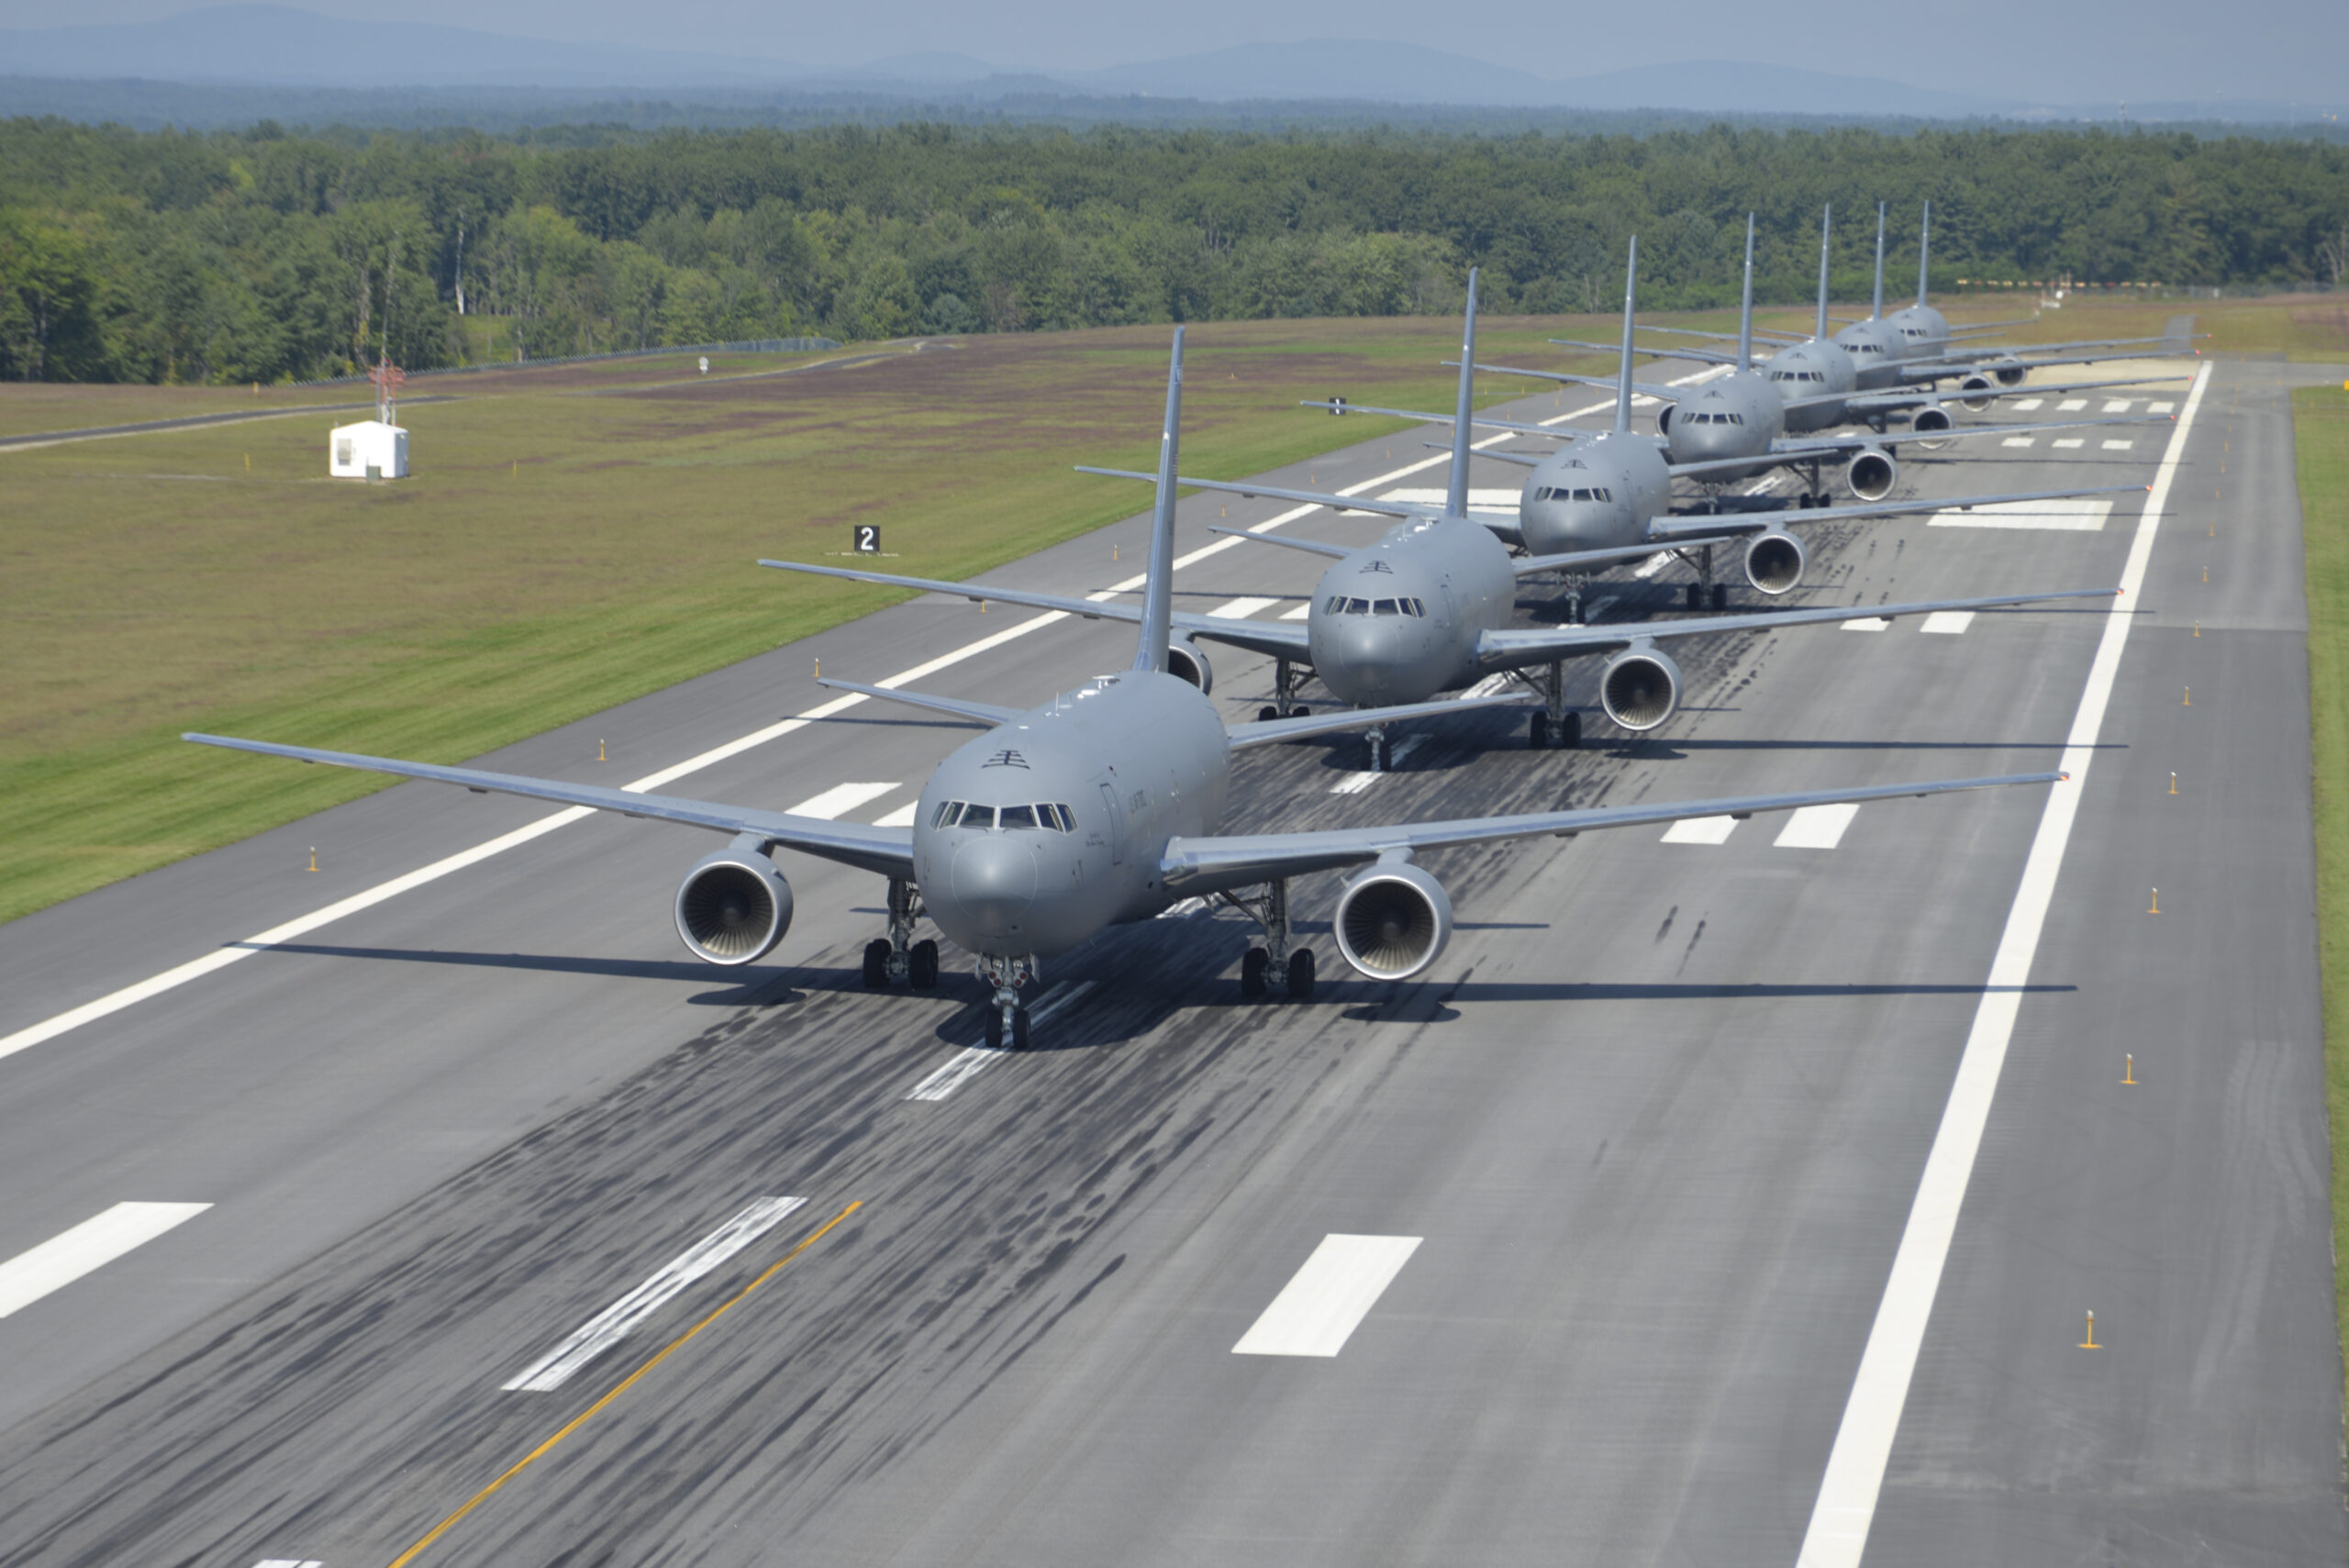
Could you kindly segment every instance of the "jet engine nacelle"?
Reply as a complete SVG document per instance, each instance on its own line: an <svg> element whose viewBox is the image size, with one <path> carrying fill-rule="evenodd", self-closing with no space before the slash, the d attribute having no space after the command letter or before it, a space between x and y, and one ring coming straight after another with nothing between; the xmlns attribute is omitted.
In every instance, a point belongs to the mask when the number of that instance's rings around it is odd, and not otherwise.
<svg viewBox="0 0 2349 1568"><path fill-rule="evenodd" d="M1749 582L1757 591L1774 596L1783 595L1797 586L1802 579L1807 562L1806 551L1795 537L1781 531L1761 534L1748 544L1744 557L1744 571Z"/></svg>
<svg viewBox="0 0 2349 1568"><path fill-rule="evenodd" d="M1845 468L1845 482L1852 494L1860 500L1870 502L1881 500L1892 491L1897 476L1897 464L1889 452L1871 446L1855 452Z"/></svg>
<svg viewBox="0 0 2349 1568"><path fill-rule="evenodd" d="M1912 417L1912 429L1921 436L1940 435L1954 428L1954 420L1945 408L1937 403L1917 409ZM1938 450L1947 444L1946 440L1924 439L1918 444L1928 450Z"/></svg>
<svg viewBox="0 0 2349 1568"><path fill-rule="evenodd" d="M1682 684L1677 666L1667 655L1651 646L1637 646L1616 656L1603 670L1598 686L1603 709L1614 724L1631 732L1645 732L1662 724L1675 712Z"/></svg>
<svg viewBox="0 0 2349 1568"><path fill-rule="evenodd" d="M1960 383L1961 403L1971 412L1981 413L1990 408L1994 400L1988 394L1995 392L1996 384L1991 378L1978 373L1966 375Z"/></svg>
<svg viewBox="0 0 2349 1568"><path fill-rule="evenodd" d="M728 848L701 860L685 873L675 895L674 913L677 929L685 946L697 957L715 965L734 966L752 962L771 951L788 930L795 908L789 885L766 854L767 841L753 833L738 836Z"/></svg>
<svg viewBox="0 0 2349 1568"><path fill-rule="evenodd" d="M1213 677L1211 663L1202 651L1187 639L1177 638L1170 642L1168 668L1169 673L1196 686L1204 694L1211 693Z"/></svg>
<svg viewBox="0 0 2349 1568"><path fill-rule="evenodd" d="M1332 921L1341 955L1357 971L1375 980L1402 980L1419 973L1434 962L1447 945L1453 928L1453 911L1447 893L1429 873L1407 861L1379 862L1351 880L1341 894Z"/></svg>
<svg viewBox="0 0 2349 1568"><path fill-rule="evenodd" d="M1993 373L2000 385L2009 388L2021 385L2028 374L2027 367L2020 363L2008 363L1996 366Z"/></svg>
<svg viewBox="0 0 2349 1568"><path fill-rule="evenodd" d="M1661 407L1656 417L1658 433L1668 436L1670 426L1677 405L1667 403Z"/></svg>

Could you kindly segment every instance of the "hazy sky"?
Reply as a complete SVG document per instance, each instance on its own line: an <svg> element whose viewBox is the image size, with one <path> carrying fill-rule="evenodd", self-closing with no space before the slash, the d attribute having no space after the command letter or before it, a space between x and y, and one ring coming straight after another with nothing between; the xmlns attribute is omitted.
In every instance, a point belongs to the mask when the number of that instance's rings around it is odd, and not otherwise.
<svg viewBox="0 0 2349 1568"><path fill-rule="evenodd" d="M534 37L568 37L649 46L753 53L813 64L856 64L886 55L931 50L967 53L1008 68L1071 69L1152 59L1253 42L1337 37L1413 41L1557 78L1701 58L1730 58L2053 101L2241 98L2338 101L2349 66L2349 0L1981 0L1966 5L1838 0L1788 6L1776 0L1582 0L1564 7L1439 7L1415 0L1173 0L1156 6L1098 0L293 0L319 13L412 18ZM196 0L0 0L0 26L23 28L145 19L196 8Z"/></svg>

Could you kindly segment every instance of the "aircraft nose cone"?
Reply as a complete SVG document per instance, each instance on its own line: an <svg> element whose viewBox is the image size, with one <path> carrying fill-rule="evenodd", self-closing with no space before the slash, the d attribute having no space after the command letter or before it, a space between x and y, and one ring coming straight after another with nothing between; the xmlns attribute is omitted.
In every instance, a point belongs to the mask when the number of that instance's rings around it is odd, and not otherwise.
<svg viewBox="0 0 2349 1568"><path fill-rule="evenodd" d="M1391 700L1401 654L1398 617L1330 617L1313 651L1316 667L1328 685L1358 706L1376 705Z"/></svg>
<svg viewBox="0 0 2349 1568"><path fill-rule="evenodd" d="M977 933L984 937L1008 937L1033 901L1037 885L1035 852L1024 840L1006 834L990 833L966 841L955 853L951 876L952 897Z"/></svg>

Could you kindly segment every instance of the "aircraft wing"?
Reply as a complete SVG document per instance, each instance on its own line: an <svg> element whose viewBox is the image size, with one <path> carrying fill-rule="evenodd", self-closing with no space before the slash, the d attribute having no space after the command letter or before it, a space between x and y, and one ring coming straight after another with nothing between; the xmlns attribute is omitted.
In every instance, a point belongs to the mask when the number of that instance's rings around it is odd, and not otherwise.
<svg viewBox="0 0 2349 1568"><path fill-rule="evenodd" d="M2176 337L2148 337L2117 339L2093 339L1999 346L1957 343L1950 345L1954 351L1946 357L1950 362L1970 362L2045 353L2105 349L2150 347L2177 354L2200 352L2190 348L2193 341L2209 337L2208 332Z"/></svg>
<svg viewBox="0 0 2349 1568"><path fill-rule="evenodd" d="M752 833L781 846L893 877L911 877L911 828L875 827L659 795L197 733L184 733L182 739L195 743L459 785L478 793L502 793L634 817L679 823L732 835Z"/></svg>
<svg viewBox="0 0 2349 1568"><path fill-rule="evenodd" d="M1278 546L1330 558L1341 559L1354 553L1359 547L1344 546L1324 541L1250 530L1211 526L1209 532L1227 535L1245 540Z"/></svg>
<svg viewBox="0 0 2349 1568"><path fill-rule="evenodd" d="M1638 345L1634 350L1635 354L1653 359L1676 360L1711 364L1732 365L1736 364L1736 355L1714 350L1690 348L1661 348ZM1620 345L1563 339L1548 339L1553 345L1606 352L1611 356L1620 354ZM1730 335L1730 340L1734 341L1734 335Z"/></svg>
<svg viewBox="0 0 2349 1568"><path fill-rule="evenodd" d="M1479 363L1475 368L1480 372L1515 375L1599 388L1613 392L1619 384L1616 377L1598 377ZM1678 402L1689 395L1690 388L1659 384L1645 384L1635 381L1631 384L1634 394L1667 402ZM1457 362L1446 361L1451 366Z"/></svg>
<svg viewBox="0 0 2349 1568"><path fill-rule="evenodd" d="M1180 485L1244 495L1323 506L1338 511L1355 511L1412 519L1441 518L1445 515L1442 506L1386 501L1368 501L1353 496L1286 489L1248 483L1220 482L1185 477L1176 479ZM1075 472L1106 476L1155 482L1154 474L1078 465Z"/></svg>
<svg viewBox="0 0 2349 1568"><path fill-rule="evenodd" d="M1791 464L1845 456L1872 447L1882 448L1914 442L1939 443L1991 435L2033 434L2059 430L2176 422L2171 415L2138 417L1992 425L1954 426L1940 430L1877 435L1872 432L1778 439L1766 452L1745 458L1720 459L1670 465L1674 476L1693 476L1765 465Z"/></svg>
<svg viewBox="0 0 2349 1568"><path fill-rule="evenodd" d="M764 559L762 566L809 574L959 595L974 601L993 601L1097 619L1105 618L1139 625L1143 612L1139 605L996 588L990 585L952 582ZM1174 612L1171 620L1176 630L1277 657L1302 659L1308 642L1305 628L1299 625ZM1286 544L1299 541L1275 540L1269 536L1247 536Z"/></svg>
<svg viewBox="0 0 2349 1568"><path fill-rule="evenodd" d="M1327 409L1337 414L1366 413L1431 423L1451 424L1455 417L1452 414L1405 410L1367 406L1341 401L1307 401L1300 402L1301 406ZM1573 440L1581 433L1572 429L1477 417L1469 421L1474 428L1492 428L1564 440Z"/></svg>
<svg viewBox="0 0 2349 1568"><path fill-rule="evenodd" d="M1949 394L1921 388L1815 396L1787 400L1788 408L1841 402L1854 418L1865 418L1952 401L1965 403L1998 398L2054 395L2189 379L2186 376L2153 376L2051 384L2039 383Z"/></svg>
<svg viewBox="0 0 2349 1568"><path fill-rule="evenodd" d="M1321 714L1281 719L1243 722L1226 726L1230 746L1236 750L1325 734L1358 730L1408 719L1497 706L1522 706L1525 699L1520 692L1508 692L1476 697L1468 696L1375 708L1333 709Z"/></svg>
<svg viewBox="0 0 2349 1568"><path fill-rule="evenodd" d="M994 705L904 689L877 686L818 676L816 684L948 714L996 728L1018 717L1023 710L999 705Z"/></svg>
<svg viewBox="0 0 2349 1568"><path fill-rule="evenodd" d="M2092 352L2021 357L2003 352L1987 352L1974 360L1946 358L1938 361L1900 365L1898 373L1903 380L1921 381L1961 377L1988 371L2017 368L2026 371L2061 366L2152 359L2176 359L2188 351L2181 346L2173 346L2167 349L2138 350L2111 352Z"/></svg>
<svg viewBox="0 0 2349 1568"><path fill-rule="evenodd" d="M1851 520L1865 520L1946 510L1968 510L1976 506L2063 499L2121 493L2144 493L2151 487L2132 484L2052 492L1868 503L1854 506L1745 514L1702 515L1656 518L1650 524L1652 539L1660 544L1680 545L1701 534L1764 532L1781 522L1798 525Z"/></svg>
<svg viewBox="0 0 2349 1568"><path fill-rule="evenodd" d="M1971 611L2064 599L2112 596L2117 590L2095 589L1861 606L1824 606L1609 625L1564 626L1486 630L1478 638L1478 662L1487 669L1516 669L1571 657L1618 651L1642 641L1709 634L1767 631L1785 627L1953 611Z"/></svg>
<svg viewBox="0 0 2349 1568"><path fill-rule="evenodd" d="M1339 867L1367 864L1386 856L1442 847L1651 825L1703 817L1732 817L2006 785L2055 783L2069 774L2043 773L1674 803L1644 804L1316 831L1172 839L1162 856L1162 878L1168 890L1196 895Z"/></svg>
<svg viewBox="0 0 2349 1568"><path fill-rule="evenodd" d="M1510 564L1516 575L1521 577L1549 571L1602 567L1652 555L1665 548L1653 543L1642 543L1638 545L1542 555L1533 555L1513 558ZM1677 541L1675 548L1687 548L1693 544L1726 543L1734 542L1734 535L1720 538Z"/></svg>

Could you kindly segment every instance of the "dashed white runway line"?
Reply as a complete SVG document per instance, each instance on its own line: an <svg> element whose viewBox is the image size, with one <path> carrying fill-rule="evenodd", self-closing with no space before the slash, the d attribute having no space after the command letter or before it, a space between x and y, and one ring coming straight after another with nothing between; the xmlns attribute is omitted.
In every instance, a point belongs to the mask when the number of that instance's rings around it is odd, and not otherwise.
<svg viewBox="0 0 2349 1568"><path fill-rule="evenodd" d="M1833 850L1858 813L1857 803L1842 803L1799 808L1793 812L1775 840L1773 847L1786 849Z"/></svg>
<svg viewBox="0 0 2349 1568"><path fill-rule="evenodd" d="M1932 513L1927 526L1938 528L1986 528L2063 531L2099 531L2113 507L2111 500L2076 497L2068 499L1985 504L1969 509L1948 508Z"/></svg>
<svg viewBox="0 0 2349 1568"><path fill-rule="evenodd" d="M2149 404L2147 412L2151 415L2164 415L2176 413L2176 404L2172 401L2155 401Z"/></svg>
<svg viewBox="0 0 2349 1568"><path fill-rule="evenodd" d="M1661 842L1710 845L1720 845L1726 841L1738 825L1738 819L1728 815L1684 818L1672 824L1662 837Z"/></svg>
<svg viewBox="0 0 2349 1568"><path fill-rule="evenodd" d="M122 1202L0 1264L0 1318L6 1318L171 1230L211 1207L210 1203Z"/></svg>
<svg viewBox="0 0 2349 1568"><path fill-rule="evenodd" d="M1853 1385L1798 1558L1798 1568L1860 1568L1889 1458L2030 975L2121 660L2163 511L2212 367L2206 362L2194 381L2139 518L2121 579L2122 595L2110 609L2060 763L2068 779L2051 787L2021 878Z"/></svg>
<svg viewBox="0 0 2349 1568"><path fill-rule="evenodd" d="M2010 406L2015 411L2023 412L2036 411L2043 406L2044 398L2032 397L2016 401Z"/></svg>
<svg viewBox="0 0 2349 1568"><path fill-rule="evenodd" d="M918 797L875 819L874 825L884 827L913 827L919 802Z"/></svg>
<svg viewBox="0 0 2349 1568"><path fill-rule="evenodd" d="M1007 1049L974 1046L964 1050L920 1082L905 1097L907 1101L936 1102L949 1098L957 1089L995 1062L1014 1053ZM1052 992L1030 1008L1030 1026L1040 1023L1094 991L1097 983L1087 980ZM1184 911L1182 904L1161 913L1162 919ZM1185 900L1186 904L1204 904L1198 900Z"/></svg>
<svg viewBox="0 0 2349 1568"><path fill-rule="evenodd" d="M1970 610L1945 611L1932 612L1927 615L1920 630L1925 634L1961 635L1971 626L1976 612Z"/></svg>
<svg viewBox="0 0 2349 1568"><path fill-rule="evenodd" d="M2105 450L2128 450L2133 448L2133 440L2126 439L2108 439L2101 441L2101 449Z"/></svg>
<svg viewBox="0 0 2349 1568"><path fill-rule="evenodd" d="M2080 448L2084 445L2084 438L2060 438L2053 440L2050 445L2056 450L2073 450Z"/></svg>
<svg viewBox="0 0 2349 1568"><path fill-rule="evenodd" d="M1270 597L1239 597L1205 612L1210 618L1246 619L1279 601Z"/></svg>
<svg viewBox="0 0 2349 1568"><path fill-rule="evenodd" d="M1278 618L1285 621L1303 621L1309 618L1312 607L1310 600L1282 612Z"/></svg>
<svg viewBox="0 0 2349 1568"><path fill-rule="evenodd" d="M1892 623L1888 617L1858 617L1840 623L1841 629L1856 632L1882 632L1889 629Z"/></svg>
<svg viewBox="0 0 2349 1568"><path fill-rule="evenodd" d="M2059 403L2057 412L2076 412L2085 409L2087 406L2087 398L2069 398Z"/></svg>
<svg viewBox="0 0 2349 1568"><path fill-rule="evenodd" d="M1330 788L1330 793L1336 795L1356 795L1367 790L1372 784L1389 775L1395 767L1418 750L1428 738L1422 734L1413 734L1395 742L1390 747L1387 769L1381 771L1363 771L1350 773Z"/></svg>
<svg viewBox="0 0 2349 1568"><path fill-rule="evenodd" d="M790 808L792 814L832 820L902 786L900 781L844 783L823 792Z"/></svg>
<svg viewBox="0 0 2349 1568"><path fill-rule="evenodd" d="M500 1388L508 1392L551 1392L683 1291L749 1245L807 1201L797 1196L759 1196L726 1222L577 1330Z"/></svg>
<svg viewBox="0 0 2349 1568"><path fill-rule="evenodd" d="M1668 550L1646 558L1632 574L1636 579L1650 579L1676 558Z"/></svg>
<svg viewBox="0 0 2349 1568"><path fill-rule="evenodd" d="M255 1568L324 1568L323 1562L318 1560L270 1559L261 1561Z"/></svg>
<svg viewBox="0 0 2349 1568"><path fill-rule="evenodd" d="M2108 400L2103 404L2101 412L2108 414L2126 413L2132 400L2123 398Z"/></svg>
<svg viewBox="0 0 2349 1568"><path fill-rule="evenodd" d="M2027 449L2035 446L2036 438L2029 436L2011 436L2003 439L2001 444L2005 448Z"/></svg>
<svg viewBox="0 0 2349 1568"><path fill-rule="evenodd" d="M1330 1234L1231 1350L1233 1354L1334 1358L1422 1242L1422 1238Z"/></svg>

